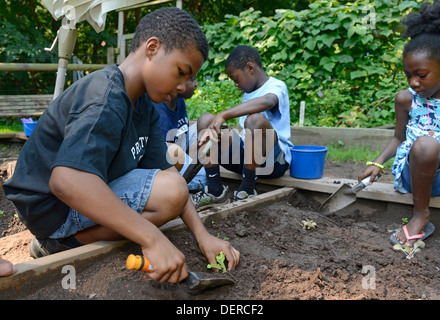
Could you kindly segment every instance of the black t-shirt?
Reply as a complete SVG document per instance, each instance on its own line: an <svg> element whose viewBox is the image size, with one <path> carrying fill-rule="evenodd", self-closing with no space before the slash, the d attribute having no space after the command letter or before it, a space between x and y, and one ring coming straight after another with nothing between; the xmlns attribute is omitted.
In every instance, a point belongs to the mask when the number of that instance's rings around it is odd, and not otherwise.
<svg viewBox="0 0 440 320"><path fill-rule="evenodd" d="M125 90L123 75L116 65L111 65L99 71L94 72L75 83L52 102L40 118L32 134L20 153L13 177L3 187L6 197L14 203L19 213L19 217L32 233L38 237L45 238L54 232L64 223L70 208L58 199L50 192L48 184L52 170L55 166L65 166L98 175L107 183L123 175L136 168L152 168L165 169L171 167L166 158L167 147L158 126L159 115L146 93L136 102L136 112Z"/></svg>

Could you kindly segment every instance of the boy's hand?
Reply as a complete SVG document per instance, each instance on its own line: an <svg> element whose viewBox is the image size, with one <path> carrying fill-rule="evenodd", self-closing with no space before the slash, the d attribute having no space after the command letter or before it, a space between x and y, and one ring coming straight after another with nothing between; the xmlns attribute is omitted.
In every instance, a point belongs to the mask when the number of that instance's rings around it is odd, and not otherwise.
<svg viewBox="0 0 440 320"><path fill-rule="evenodd" d="M218 238L206 232L206 234L198 241L200 249L207 259L209 264L217 264L216 257L222 250L225 255L227 262L228 260L227 267L228 271L235 269L239 262L240 256L240 252L231 246L229 242Z"/></svg>
<svg viewBox="0 0 440 320"><path fill-rule="evenodd" d="M214 143L218 143L219 138L218 137L217 132L216 134L215 130L211 129L208 128L201 131L202 134L200 136L199 143L199 147L203 146L204 145L209 141L211 141Z"/></svg>
<svg viewBox="0 0 440 320"><path fill-rule="evenodd" d="M215 143L217 143L221 134L221 127L222 125L226 120L219 114L215 116L215 117L204 131L199 140L199 146L201 146L207 142L208 140L212 140Z"/></svg>
<svg viewBox="0 0 440 320"><path fill-rule="evenodd" d="M157 241L154 246L146 248L143 246L142 251L143 255L149 260L155 271L147 274L150 278L156 281L161 282L177 283L182 281L188 276L185 257L182 252L181 252L162 234L163 237L156 238Z"/></svg>
<svg viewBox="0 0 440 320"><path fill-rule="evenodd" d="M220 128L221 129L222 124L225 123L226 119L225 118L221 116L221 113L215 116L215 117L208 127L210 129L214 129L218 136L219 135L221 134Z"/></svg>

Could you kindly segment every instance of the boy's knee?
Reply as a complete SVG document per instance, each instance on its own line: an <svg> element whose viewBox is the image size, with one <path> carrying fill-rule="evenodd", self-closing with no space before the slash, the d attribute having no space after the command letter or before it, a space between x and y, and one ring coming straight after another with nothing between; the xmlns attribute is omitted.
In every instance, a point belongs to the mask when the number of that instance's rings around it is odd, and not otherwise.
<svg viewBox="0 0 440 320"><path fill-rule="evenodd" d="M198 118L197 123L197 129L200 133L200 131L207 128L210 123L215 117L216 116L210 113L204 113Z"/></svg>
<svg viewBox="0 0 440 320"><path fill-rule="evenodd" d="M187 184L183 177L178 173L171 173L166 182L167 188L170 192L168 193L166 197L169 201L171 206L182 207L185 205L188 199L189 195Z"/></svg>
<svg viewBox="0 0 440 320"><path fill-rule="evenodd" d="M184 179L177 171L164 170L157 173L153 186L154 186L144 209L143 216L152 222L157 226L160 226L177 217L181 214L189 198L189 194L187 185Z"/></svg>
<svg viewBox="0 0 440 320"><path fill-rule="evenodd" d="M265 129L267 126L268 119L261 113L256 113L254 114L250 114L246 119L244 125L246 129L254 130L257 129Z"/></svg>

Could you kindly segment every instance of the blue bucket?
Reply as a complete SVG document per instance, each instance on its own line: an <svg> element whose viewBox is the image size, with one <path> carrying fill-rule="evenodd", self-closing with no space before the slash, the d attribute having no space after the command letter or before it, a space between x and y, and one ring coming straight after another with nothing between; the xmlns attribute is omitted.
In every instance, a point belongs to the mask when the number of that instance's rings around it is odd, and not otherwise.
<svg viewBox="0 0 440 320"><path fill-rule="evenodd" d="M33 121L35 122L22 122L25 136L29 137L31 134L34 128L37 123L37 121Z"/></svg>
<svg viewBox="0 0 440 320"><path fill-rule="evenodd" d="M318 179L322 177L324 169L325 157L329 148L321 146L298 145L291 148L292 159L290 169L290 175L295 178L304 179Z"/></svg>

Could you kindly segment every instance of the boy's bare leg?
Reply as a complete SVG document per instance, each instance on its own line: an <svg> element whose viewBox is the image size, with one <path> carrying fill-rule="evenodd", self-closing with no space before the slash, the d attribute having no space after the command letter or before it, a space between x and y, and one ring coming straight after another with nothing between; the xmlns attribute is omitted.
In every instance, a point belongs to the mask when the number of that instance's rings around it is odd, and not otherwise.
<svg viewBox="0 0 440 320"><path fill-rule="evenodd" d="M245 145L245 157L244 166L250 170L254 170L263 164L267 155L267 151L272 149L277 141L277 135L269 121L261 112L247 116L245 123L246 134ZM269 142L265 140L270 139ZM269 132L274 134L268 134Z"/></svg>

